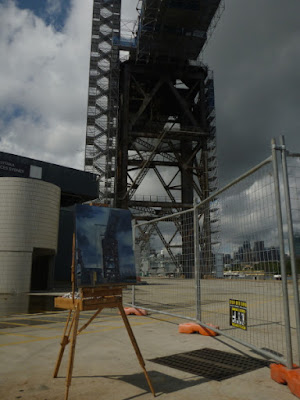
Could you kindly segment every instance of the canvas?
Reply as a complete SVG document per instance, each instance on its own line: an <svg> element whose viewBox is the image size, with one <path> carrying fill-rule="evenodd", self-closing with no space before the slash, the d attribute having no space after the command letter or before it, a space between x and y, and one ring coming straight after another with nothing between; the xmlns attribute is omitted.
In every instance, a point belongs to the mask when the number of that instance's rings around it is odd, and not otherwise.
<svg viewBox="0 0 300 400"><path fill-rule="evenodd" d="M136 273L134 259L132 236L131 213L127 210L109 208L85 205L77 205L75 210L76 222L75 220L76 232L76 275L77 287L98 286L111 283L136 283Z"/></svg>

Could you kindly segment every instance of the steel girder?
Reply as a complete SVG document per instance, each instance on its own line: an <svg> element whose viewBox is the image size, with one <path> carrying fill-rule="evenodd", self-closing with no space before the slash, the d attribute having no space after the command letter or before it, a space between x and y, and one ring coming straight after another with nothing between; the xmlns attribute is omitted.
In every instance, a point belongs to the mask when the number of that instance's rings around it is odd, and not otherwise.
<svg viewBox="0 0 300 400"><path fill-rule="evenodd" d="M180 211L184 208L192 208L195 197L204 200L215 189L216 179L215 137L214 114L213 80L207 68L202 64L179 67L167 65L148 64L142 65L129 61L121 65L120 97L121 101L119 121L117 167L115 201L116 207L133 209L136 219L146 220ZM170 242L165 239L157 223L152 229L159 235L173 262L178 262L171 247L177 247L178 235L181 235L183 268L186 273L191 273L193 266L193 226L176 219ZM156 176L156 184L153 182L153 191L165 194L166 200L156 204L152 201L136 199L135 194L144 193L143 182L147 175L151 181L151 176ZM204 224L207 238L210 217L208 211L204 217ZM149 237L149 232L143 232L142 236ZM139 237L140 243L144 239Z"/></svg>

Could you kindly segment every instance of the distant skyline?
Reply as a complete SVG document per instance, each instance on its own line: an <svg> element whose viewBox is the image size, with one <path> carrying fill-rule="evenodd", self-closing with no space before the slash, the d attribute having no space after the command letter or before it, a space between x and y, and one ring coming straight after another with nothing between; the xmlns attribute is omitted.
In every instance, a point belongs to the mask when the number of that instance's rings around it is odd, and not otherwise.
<svg viewBox="0 0 300 400"><path fill-rule="evenodd" d="M84 168L84 156L91 24L93 0L0 0L0 150L80 169ZM300 82L300 26L299 22L300 0L289 0L288 4L281 0L254 0L247 2L236 0L226 0L224 13L203 55L203 60L214 71L215 81L217 140L220 185L228 182L268 156L271 150L270 143L272 137L286 136L287 147L300 152L300 121L299 116L300 94L298 87ZM136 19L136 0L123 0L122 15L124 19Z"/></svg>

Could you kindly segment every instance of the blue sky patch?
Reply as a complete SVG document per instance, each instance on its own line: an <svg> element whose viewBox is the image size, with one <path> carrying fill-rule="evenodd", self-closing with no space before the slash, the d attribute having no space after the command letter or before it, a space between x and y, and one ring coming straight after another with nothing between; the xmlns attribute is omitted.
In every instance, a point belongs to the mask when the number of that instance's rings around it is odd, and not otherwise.
<svg viewBox="0 0 300 400"><path fill-rule="evenodd" d="M0 116L2 120L5 124L7 124L12 120L24 116L26 113L25 109L22 106L15 104L6 107L0 111Z"/></svg>
<svg viewBox="0 0 300 400"><path fill-rule="evenodd" d="M21 9L28 9L32 11L35 15L44 20L47 25L51 25L58 31L62 31L69 14L71 7L71 0L15 0L17 7Z"/></svg>
<svg viewBox="0 0 300 400"><path fill-rule="evenodd" d="M8 125L13 121L19 118L25 117L30 117L31 120L36 123L40 123L41 119L41 115L33 111L30 112L20 104L10 104L0 110L0 118L4 124L4 125Z"/></svg>

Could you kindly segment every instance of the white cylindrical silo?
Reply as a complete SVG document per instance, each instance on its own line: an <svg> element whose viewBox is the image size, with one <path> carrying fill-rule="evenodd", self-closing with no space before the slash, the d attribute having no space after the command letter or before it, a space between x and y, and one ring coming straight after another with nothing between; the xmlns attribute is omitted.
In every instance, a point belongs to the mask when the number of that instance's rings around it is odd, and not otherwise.
<svg viewBox="0 0 300 400"><path fill-rule="evenodd" d="M60 188L50 183L35 179L18 178L10 177L0 177L0 293L25 292L30 290L32 262L32 254L34 249L43 249L52 251L56 253L57 249L58 231L60 203Z"/></svg>

